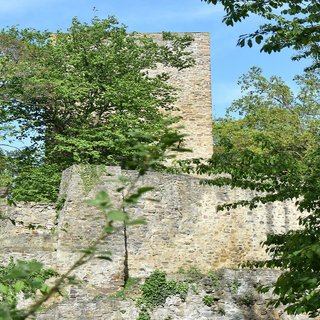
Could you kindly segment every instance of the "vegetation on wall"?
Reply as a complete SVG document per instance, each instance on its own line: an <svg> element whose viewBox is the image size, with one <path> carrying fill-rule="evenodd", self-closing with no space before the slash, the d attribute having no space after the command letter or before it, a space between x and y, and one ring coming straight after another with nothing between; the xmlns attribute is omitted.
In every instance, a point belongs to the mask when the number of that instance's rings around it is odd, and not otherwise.
<svg viewBox="0 0 320 320"><path fill-rule="evenodd" d="M184 301L186 297L188 292L189 286L181 281L167 280L165 272L159 270L155 270L145 281L141 288L141 297L138 299L137 304L140 308L140 313L137 320L145 320L150 319L149 312L153 310L155 307L164 305L168 297L177 295Z"/></svg>

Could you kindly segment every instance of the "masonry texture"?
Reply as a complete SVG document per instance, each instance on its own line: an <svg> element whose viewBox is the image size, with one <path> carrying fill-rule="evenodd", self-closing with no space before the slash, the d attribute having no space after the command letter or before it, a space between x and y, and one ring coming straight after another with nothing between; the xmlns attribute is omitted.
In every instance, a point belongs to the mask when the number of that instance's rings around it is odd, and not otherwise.
<svg viewBox="0 0 320 320"><path fill-rule="evenodd" d="M205 273L213 269L225 267L237 267L239 263L249 260L266 258L265 250L259 245L269 233L281 233L298 227L298 220L299 212L295 209L294 202L278 203L262 205L255 209L241 208L220 212L216 211L218 205L252 197L253 193L245 190L213 187L201 184L201 179L183 175L173 175L154 172L149 172L138 180L135 187L150 186L156 188L150 192L136 205L130 209L132 219L141 218L146 221L146 225L132 227L128 229L129 256L130 273L134 277L146 277L153 269L163 269L170 273L176 272L179 268L195 265L201 272ZM120 194L115 191L121 185L116 177L121 176L134 180L138 172L122 170L118 167L109 167L105 169L92 167L73 166L64 173L63 187L62 192L67 195L65 206L60 214L58 228L66 231L58 231L58 255L62 250L76 256L78 249L87 244L87 239L92 239L96 233L99 225L98 214L91 208L84 205L83 201L87 198L91 198L101 190L107 190L118 205ZM114 252L123 252L123 241L114 239L106 246ZM90 191L84 187L90 180L90 174L83 176L83 171L98 170L98 174L91 172L92 177L99 177L95 185L91 185ZM117 260L114 264L120 267L119 272L122 273L122 264ZM63 265L68 262L64 260Z"/></svg>
<svg viewBox="0 0 320 320"><path fill-rule="evenodd" d="M221 268L236 268L240 262L267 257L260 244L268 233L280 233L298 227L297 218L299 214L291 202L262 205L256 209L240 208L224 212L217 212L216 207L221 204L248 198L254 196L250 191L206 186L200 184L201 180L190 176L165 174L154 172L149 172L138 180L135 187L148 186L156 187L137 204L129 209L131 218L144 218L146 225L130 227L128 231L129 257L129 269L131 277L145 278L156 269L161 269L172 275L182 268L196 267L202 274ZM2 221L1 245L1 261L7 261L10 256L29 259L35 258L63 273L79 256L81 250L86 248L90 242L98 236L103 226L103 220L100 212L85 203L86 199L93 198L100 190L105 190L109 193L115 207L120 206L122 194L116 191L121 185L120 176L134 181L138 172L122 170L118 167L73 166L64 172L61 187L61 195L65 195L65 204L59 212L53 206L37 204L6 208L6 216L11 219ZM69 299L60 302L47 313L39 315L39 319L135 319L135 315L138 311L133 300L121 301L109 297L123 286L124 255L124 239L122 227L117 232L109 237L102 246L102 250L111 250L113 254L112 262L97 259L86 264L76 270L75 275L81 282L80 286L67 288ZM220 318L221 315L200 303L205 292L200 285L200 294L189 294L187 303L177 300L170 300L165 308L157 311L152 319L166 319L169 315L176 319L290 319L281 311L269 311L260 300L256 318L248 316L252 310L237 307L230 295L225 290L220 300L227 312L225 317ZM244 270L239 276L244 287L252 291L250 282L257 275ZM273 279L275 274L261 270L258 277ZM18 225L14 226L11 220L19 221Z"/></svg>
<svg viewBox="0 0 320 320"><path fill-rule="evenodd" d="M213 289L212 284L207 277L197 276L188 276L184 278L191 282L193 290L190 289L184 302L179 296L168 297L165 304L154 309L150 314L152 320L243 320L304 320L309 319L305 316L289 316L285 314L281 308L274 309L265 305L271 298L270 294L258 295L255 288L258 283L269 283L280 273L274 271L248 270L234 270L226 269L218 272L218 281L216 289ZM38 315L37 320L57 320L61 319L84 320L88 319L111 320L136 320L139 314L139 309L136 305L135 300L137 296L137 291L133 288L127 295L126 299L122 299L102 294L94 296L82 293L80 289L72 293L72 297L61 302L54 308L49 309L45 313ZM203 299L207 295L213 295L215 300L213 306L208 306L204 304ZM174 279L181 279L182 277L178 275Z"/></svg>
<svg viewBox="0 0 320 320"><path fill-rule="evenodd" d="M178 88L178 100L174 106L180 110L174 115L182 116L179 124L184 128L180 131L186 135L183 147L193 150L191 152L181 153L176 156L181 159L192 158L204 158L208 159L212 154L213 145L212 130L212 108L211 85L210 48L210 34L205 32L193 32L191 33L176 33L182 35L186 34L192 36L194 40L188 49L192 54L196 64L193 67L179 71L172 68L163 69L171 74L171 78L169 82ZM158 42L162 43L162 33L150 33L146 34Z"/></svg>

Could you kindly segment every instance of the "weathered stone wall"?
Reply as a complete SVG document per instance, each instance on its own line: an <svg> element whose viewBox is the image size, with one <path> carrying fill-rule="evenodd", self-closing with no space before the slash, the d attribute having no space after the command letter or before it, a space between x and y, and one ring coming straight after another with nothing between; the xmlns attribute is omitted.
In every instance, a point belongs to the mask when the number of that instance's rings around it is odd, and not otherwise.
<svg viewBox="0 0 320 320"><path fill-rule="evenodd" d="M281 307L276 309L267 306L267 302L272 298L270 294L259 295L255 289L258 283L269 284L279 275L279 272L272 270L234 270L226 269L217 271L217 281L213 284L208 277L202 276L187 276L176 275L170 278L182 280L187 279L190 284L190 288L184 302L179 296L168 297L164 305L157 307L150 312L151 320L231 320L305 320L309 318L303 315L297 316L288 316ZM106 294L101 294L94 296L90 296L82 294L80 289L75 289L70 298L66 299L37 317L38 320L58 320L62 319L75 320L99 319L104 320L136 320L139 314L139 309L136 305L136 299L139 295L137 287L133 287L130 291L127 292L125 298L121 298ZM214 299L214 303L210 306L204 305L203 298L205 295L213 295Z"/></svg>
<svg viewBox="0 0 320 320"><path fill-rule="evenodd" d="M279 233L298 227L297 219L299 215L292 202L262 205L255 209L239 208L228 211L218 212L216 206L226 203L249 198L254 194L245 190L213 187L200 184L200 179L188 176L164 174L150 171L137 182L137 186L154 186L155 190L148 193L142 201L130 209L132 217L146 219L147 225L133 227L128 229L129 259L130 271L133 276L144 277L157 267L171 273L175 272L181 267L196 265L199 270L206 272L212 268L233 267L246 260L264 258L266 255L260 244L268 233ZM85 204L85 200L93 197L99 190L107 190L115 204L119 204L121 196L116 190L120 184L117 176L124 176L133 180L137 173L133 171L123 171L118 167L84 167L74 166L65 171L60 192L66 195L65 204L56 220L56 232L48 238L51 247L55 247L58 267L61 272L78 257L80 249L85 248L98 234L103 223L102 218L96 209ZM123 236L120 231L106 243L106 249L113 251L115 255L112 268L109 263L99 269L106 270L100 274L103 279L112 273L115 279L123 270ZM36 245L41 246L50 229L29 230L22 226L20 230L12 229L20 238L22 229L37 240ZM41 209L28 214L30 208L26 208L25 217L35 224L40 215L48 216ZM39 222L53 224L52 220L56 213L52 209L48 211L49 217ZM12 236L8 241L8 245L14 246L17 241L25 247L25 240L12 241ZM91 272L88 267L88 274L82 276L88 277ZM95 281L101 283L95 274ZM51 245L56 238L56 246ZM24 249L17 247L18 251Z"/></svg>
<svg viewBox="0 0 320 320"><path fill-rule="evenodd" d="M236 267L240 263L248 260L266 258L266 254L260 244L269 233L280 233L297 228L299 212L296 210L293 202L278 202L261 206L251 211L247 207L218 212L217 205L251 198L254 194L250 191L225 187L219 188L200 184L201 179L184 175L173 175L155 172L150 172L140 178L135 187L151 186L156 188L147 194L139 203L130 209L132 218L145 218L146 225L130 227L127 232L130 270L132 276L145 277L153 270L159 268L171 273L176 272L179 268L195 265L200 271L205 272L215 268ZM1 241L2 259L10 254L14 256L21 254L25 257L36 257L58 267L63 272L79 255L79 251L87 246L99 233L103 224L103 218L97 209L86 204L85 200L93 197L101 190L107 190L116 206L121 202L121 194L115 191L121 184L117 177L123 176L133 180L138 173L134 171L125 171L117 167L88 167L73 166L64 172L61 188L61 194L65 194L66 198L63 209L58 213L52 205L21 205L7 209L9 218L24 222L14 226L10 220L1 220L2 226ZM93 266L88 268L86 277L93 273L91 281L99 283L104 279L108 282L108 275L113 274L113 281L122 274L124 242L122 230L106 241L105 249L114 252L113 264L107 263L95 262ZM96 264L101 265L101 280L95 273Z"/></svg>
<svg viewBox="0 0 320 320"><path fill-rule="evenodd" d="M56 214L55 205L35 203L33 204L19 204L16 206L5 207L3 204L0 208L1 215L0 226L0 263L6 263L11 256L16 258L29 260L36 259L52 267L56 267L56 249L57 241Z"/></svg>
<svg viewBox="0 0 320 320"><path fill-rule="evenodd" d="M212 154L213 145L212 130L212 108L211 85L210 47L210 34L206 32L192 32L188 33L176 33L180 35L187 34L193 37L194 40L188 50L191 52L196 64L191 68L179 71L175 69L165 68L164 70L171 74L171 78L169 82L178 88L178 100L175 105L180 111L174 113L182 117L179 124L185 128L180 131L186 135L185 141L183 146L192 150L191 152L177 154L177 158L183 159L200 157L205 158L209 158ZM148 33L146 34L161 43L162 41L162 33Z"/></svg>
<svg viewBox="0 0 320 320"><path fill-rule="evenodd" d="M87 248L93 240L97 239L101 233L105 221L101 213L96 208L86 204L85 200L92 198L101 190L107 191L113 203L120 205L122 194L115 191L119 186L119 182L117 178L121 173L120 167L108 167L107 170L97 167L83 166L85 167L74 166L64 171L60 193L65 195L65 203L63 208L59 214L58 223L57 258L57 266L59 271L63 272L77 260L81 254L80 250ZM124 255L124 239L122 230L119 230L116 234L110 235L102 245L100 250L109 250L113 252L112 263L105 260L93 260L87 263L76 270L75 275L89 284L94 286L100 292L112 291L123 285Z"/></svg>
<svg viewBox="0 0 320 320"><path fill-rule="evenodd" d="M127 229L130 276L143 279L156 269L164 270L169 274L176 274L179 268L195 267L204 274L211 270L228 267L236 268L238 264L247 260L267 258L259 243L265 239L268 233L278 233L297 228L299 214L291 202L262 205L255 209L239 208L224 212L217 212L217 206L222 204L252 197L252 192L244 190L212 187L200 184L200 179L195 177L149 172L138 180L135 187L154 186L154 190L145 195L141 201L130 209L131 218L145 218L146 224ZM56 211L53 205L31 204L6 209L6 219L1 220L1 240L0 262L6 262L10 256L28 259L35 258L63 273L80 256L81 250L87 248L91 241L99 236L104 222L103 217L97 209L86 204L84 200L92 198L101 190L107 190L115 207L120 206L122 194L116 191L121 185L119 175L133 181L136 177L138 172L122 170L118 167L107 167L73 166L64 172L61 187L61 195L65 195L65 202L62 210ZM96 298L109 296L123 285L124 257L124 235L122 228L108 238L101 246L101 250L112 250L112 262L101 260L93 260L77 269L75 275L81 282L80 287L76 286L66 290L70 300L66 300L38 319L135 319L134 315L138 312L133 302ZM265 317L250 318L247 311L237 307L229 301L226 305L226 318L200 303L203 295L202 288L201 295L190 293L187 302L170 300L166 308L156 311L152 319L166 319L166 315L178 319L287 319L286 317L264 313ZM253 275L244 271L241 276L249 280ZM120 310L132 310L127 313Z"/></svg>
<svg viewBox="0 0 320 320"><path fill-rule="evenodd" d="M259 243L266 239L267 233L280 233L298 227L298 214L293 202L275 203L260 206L252 211L245 207L221 212L216 211L218 205L252 197L253 193L247 190L213 187L200 184L201 179L184 175L173 175L154 172L149 172L137 181L137 186L151 186L156 188L147 194L142 201L130 209L132 217L146 219L147 225L132 227L128 229L129 263L132 276L144 277L156 268L163 269L170 273L176 272L181 267L196 265L201 271L206 272L212 268L233 267L246 260L265 258L266 254ZM99 222L96 217L97 213L83 203L84 199L92 197L100 190L108 190L117 203L121 195L114 192L119 186L116 175L123 176L133 180L137 173L133 171L122 171L117 167L103 169L98 167L98 173L84 175L85 169L77 166L73 166L65 172L62 191L67 194L66 203L59 219L58 261L65 256L64 252L74 253L96 235ZM111 241L113 251L117 253L123 251L123 243L120 239ZM95 185L90 182L93 178L97 180ZM67 264L64 260L62 265Z"/></svg>
<svg viewBox="0 0 320 320"><path fill-rule="evenodd" d="M148 193L142 201L130 209L132 217L146 219L147 225L128 228L129 262L131 276L144 277L157 268L173 273L180 268L194 265L203 272L222 267L235 267L240 263L247 260L265 258L266 255L260 244L268 233L280 233L298 227L297 219L299 215L292 202L262 205L255 209L239 208L228 211L218 212L216 208L221 204L249 198L254 195L246 190L213 187L200 184L201 179L183 175L174 175L150 172L138 180L137 186L154 186L155 190ZM79 255L81 249L86 248L93 239L97 237L103 224L103 218L96 208L86 205L85 200L94 197L99 190L107 190L116 205L120 203L122 195L115 191L121 184L117 177L121 175L133 180L137 173L133 171L123 171L118 167L84 167L74 166L65 171L61 187L61 194L67 195L63 209L59 213L52 205L36 204L20 205L6 209L8 219L1 220L1 245L1 261L7 260L10 255L26 258L36 258L58 268L62 273ZM121 230L105 243L105 249L114 252L113 263L97 261L79 270L79 276L84 277L93 283L108 283L110 275L122 283L124 247L123 235ZM100 271L100 277L96 275L97 265Z"/></svg>
<svg viewBox="0 0 320 320"><path fill-rule="evenodd" d="M135 276L143 276L151 270L158 268L174 273L180 267L195 265L204 273L213 268L236 267L240 263L247 260L265 258L266 254L259 243L266 239L267 233L280 233L298 227L297 219L299 215L292 202L281 203L279 202L267 205L262 205L252 211L245 207L222 212L217 211L218 205L252 197L253 193L247 190L213 187L200 184L200 179L188 176L163 174L151 172L141 178L140 185L154 186L156 190L149 194L146 199L132 209L134 216L143 218L147 221L147 225L129 229L129 259L131 272ZM132 177L135 173L126 171L123 175Z"/></svg>

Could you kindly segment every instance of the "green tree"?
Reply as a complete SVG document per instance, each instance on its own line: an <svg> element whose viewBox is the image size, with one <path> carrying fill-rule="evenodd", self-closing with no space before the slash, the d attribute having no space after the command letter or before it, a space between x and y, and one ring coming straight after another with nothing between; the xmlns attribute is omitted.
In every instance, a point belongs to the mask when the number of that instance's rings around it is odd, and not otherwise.
<svg viewBox="0 0 320 320"><path fill-rule="evenodd" d="M302 214L299 220L302 229L282 234L270 234L264 244L271 260L248 263L249 266L260 267L277 267L284 271L272 287L260 289L265 291L272 288L277 297L272 301L275 305L284 304L289 314L307 313L312 318L320 314L320 234L319 230L320 220L320 104L320 81L318 72L311 72L295 78L300 90L296 94L278 77L265 78L259 68L252 68L249 73L240 79L243 92L243 97L235 101L229 109L227 118L214 121L215 143L213 156L208 163L197 165L198 173L210 174L218 177L206 180L209 185L228 185L262 192L250 200L227 204L224 208L229 208L241 205L247 205L253 208L259 203L265 203L273 201L294 200Z"/></svg>
<svg viewBox="0 0 320 320"><path fill-rule="evenodd" d="M253 43L262 44L261 51L269 53L280 51L285 48L291 48L299 52L292 59L297 60L304 58L310 58L314 60L311 68L319 68L320 64L320 5L318 0L254 0L256 1L240 0L236 1L232 0L201 0L211 4L222 4L226 13L223 22L231 26L247 18L251 15L257 15L263 18L266 22L260 26L257 30L249 34L244 34L239 37L238 44L242 47L246 45L252 47Z"/></svg>
<svg viewBox="0 0 320 320"><path fill-rule="evenodd" d="M302 157L310 150L314 150L317 144L317 136L319 133L319 117L320 113L319 98L320 87L318 74L314 72L310 72L302 76L295 77L295 81L300 90L296 95L284 81L279 77L273 76L268 79L264 77L260 68L256 67L252 67L249 72L241 77L238 83L240 85L243 96L239 99L235 100L227 110L226 117L214 120L213 125L214 139L216 143L214 155L218 155L224 141L228 141L238 151L248 150L254 154L260 154L266 152L264 145L264 141L269 141L275 144L281 145L283 149L291 149L297 157Z"/></svg>
<svg viewBox="0 0 320 320"><path fill-rule="evenodd" d="M35 176L45 178L48 172L58 167L60 171L75 163L119 165L130 168L138 168L143 155L137 145L153 145L161 141L161 137L175 131L169 126L177 120L164 113L163 110L172 110L176 95L176 88L168 84L169 72L156 72L157 67L161 65L181 70L194 64L191 54L186 50L192 40L189 36L178 37L169 33L163 33L164 44L159 44L146 36L127 32L125 26L119 25L115 18L104 19L94 18L91 24L82 23L74 18L71 27L65 32L58 31L54 33L25 29L10 28L0 31L0 67L1 71L0 88L1 125L14 125L16 139L31 139L31 147L27 150L29 166L31 161L36 171ZM15 189L22 180L27 184L27 175L14 184ZM42 189L42 184L46 181L41 181L36 189ZM29 150L37 150L32 155Z"/></svg>
<svg viewBox="0 0 320 320"><path fill-rule="evenodd" d="M6 155L4 151L0 150L0 187L6 187L10 180L10 178L7 173L7 168L8 164L7 163L7 159Z"/></svg>

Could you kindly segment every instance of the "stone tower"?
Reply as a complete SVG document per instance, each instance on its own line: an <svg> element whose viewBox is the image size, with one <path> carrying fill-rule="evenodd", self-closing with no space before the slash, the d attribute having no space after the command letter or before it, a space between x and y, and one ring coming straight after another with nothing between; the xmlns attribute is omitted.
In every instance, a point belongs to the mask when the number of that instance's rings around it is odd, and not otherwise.
<svg viewBox="0 0 320 320"><path fill-rule="evenodd" d="M171 75L170 82L179 89L178 96L178 100L175 106L180 110L175 113L182 117L179 125L183 126L182 133L186 134L185 141L183 147L193 150L191 152L182 154L177 157L186 159L195 158L209 158L212 153L213 144L212 129L212 109L211 86L210 49L210 35L206 32L193 32L189 33L176 33L179 35L187 34L192 36L194 40L189 48L195 61L194 67L179 71L175 69L167 69L164 71L169 71ZM148 33L147 35L158 42L162 43L162 33Z"/></svg>

